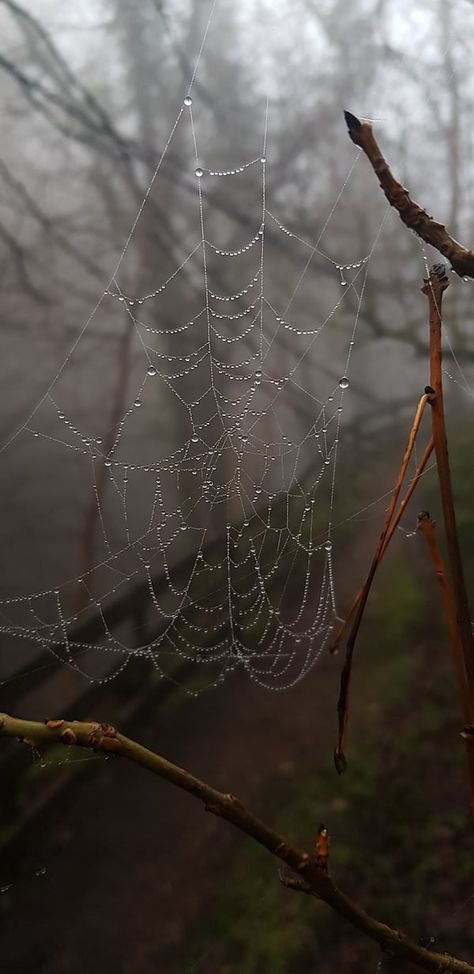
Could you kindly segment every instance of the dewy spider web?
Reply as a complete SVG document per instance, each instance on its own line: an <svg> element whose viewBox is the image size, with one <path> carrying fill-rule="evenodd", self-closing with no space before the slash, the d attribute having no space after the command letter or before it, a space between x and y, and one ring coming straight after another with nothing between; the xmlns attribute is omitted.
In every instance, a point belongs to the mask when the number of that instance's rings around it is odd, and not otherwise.
<svg viewBox="0 0 474 974"><path fill-rule="evenodd" d="M193 99L191 82L110 282L48 390L18 434L40 437L81 456L92 472L88 490L96 498L97 518L96 550L101 549L93 566L56 587L1 600L2 634L44 647L66 666L97 682L107 682L123 670L134 656L150 660L159 673L178 680L180 660L208 667L204 686L214 685L240 667L259 685L280 691L300 681L314 666L328 640L337 616L332 533L338 450L352 354L369 265L386 213L368 252L343 265L321 249L322 238L342 198L359 156L358 152L314 243L289 229L267 205L268 99L264 113L263 133L253 158L222 169L204 156L199 143L199 104ZM111 431L107 453L103 452L104 435L97 437L77 423L61 398L61 379L84 334L105 304L125 311L142 356L133 399ZM195 182L197 238L173 273L145 293L130 293L127 251L175 132L187 125L189 141L188 169ZM255 195L257 216L253 231L245 240L215 239L225 233L212 211L213 186L224 182L230 200L234 184L248 179ZM146 590L149 635L137 643L109 624L107 608L109 597L125 595L132 581ZM349 291L356 299L350 329L340 342L342 367L329 386L327 376L317 385L314 371L324 365L317 347L340 312ZM324 312L294 311L315 256L332 270L339 295ZM267 271L280 240L293 241L303 255L299 276L282 304L267 283ZM192 315L160 328L162 300L189 275L198 293ZM164 451L156 440L151 455L137 456L137 445L158 408L170 410L173 447ZM120 537L97 482L102 464L122 523ZM101 635L92 642L75 636L76 627L92 613L100 620Z"/></svg>

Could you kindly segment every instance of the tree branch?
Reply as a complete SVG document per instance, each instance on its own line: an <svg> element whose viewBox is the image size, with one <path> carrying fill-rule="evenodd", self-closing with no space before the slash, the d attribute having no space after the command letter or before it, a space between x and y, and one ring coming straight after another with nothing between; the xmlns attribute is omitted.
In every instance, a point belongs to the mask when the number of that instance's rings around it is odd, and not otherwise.
<svg viewBox="0 0 474 974"><path fill-rule="evenodd" d="M430 355L430 386L426 388L430 395L430 402L432 417L432 428L443 514L446 542L451 573L453 602L455 607L456 626L463 659L467 692L467 701L470 727L474 726L474 644L469 606L457 528L451 479L443 399L442 377L441 314L443 294L449 284L443 263L432 267L429 279L425 281L422 290L428 299L429 311ZM474 767L471 782L471 812L474 818Z"/></svg>
<svg viewBox="0 0 474 974"><path fill-rule="evenodd" d="M349 697L354 649L363 616L376 571L388 544L388 538L398 499L414 447L416 438L429 397L426 391L421 397L417 407L402 460L375 553L364 586L357 596L350 614L351 628L346 647L345 663L341 674L339 699L337 704L339 728L338 739L334 754L335 765L339 775L346 770L346 759L344 753L345 734L349 715ZM410 490L414 489L421 473L410 484ZM426 463L430 453L426 451L422 459ZM333 650L340 637L338 635L333 644Z"/></svg>
<svg viewBox="0 0 474 974"><path fill-rule="evenodd" d="M427 243L434 247L449 260L452 268L460 276L474 277L474 251L467 249L450 235L443 224L435 220L411 198L408 191L393 175L383 155L373 134L372 125L368 122L362 122L350 112L345 111L344 115L351 140L364 151L371 164L388 201L398 212L402 221Z"/></svg>
<svg viewBox="0 0 474 974"><path fill-rule="evenodd" d="M0 736L17 738L25 744L36 747L47 747L57 743L86 747L98 752L125 758L166 780L197 798L204 804L205 810L224 819L252 838L294 871L301 879L301 883L297 880L293 888L319 897L353 925L379 944L388 954L407 960L433 972L455 974L474 974L474 966L457 958L429 950L372 917L339 889L319 863L317 856L312 857L292 844L245 808L235 796L218 791L168 760L116 731L111 725L101 723L58 720L49 720L45 723L20 719L0 713Z"/></svg>

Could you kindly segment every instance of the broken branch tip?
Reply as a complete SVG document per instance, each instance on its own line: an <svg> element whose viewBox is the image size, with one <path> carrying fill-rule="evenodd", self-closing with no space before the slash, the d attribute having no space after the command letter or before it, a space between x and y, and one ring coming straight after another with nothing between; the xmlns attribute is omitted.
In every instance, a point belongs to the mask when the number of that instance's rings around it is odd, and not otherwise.
<svg viewBox="0 0 474 974"><path fill-rule="evenodd" d="M354 115L348 111L344 110L344 117L350 134L361 129L362 125L361 121Z"/></svg>

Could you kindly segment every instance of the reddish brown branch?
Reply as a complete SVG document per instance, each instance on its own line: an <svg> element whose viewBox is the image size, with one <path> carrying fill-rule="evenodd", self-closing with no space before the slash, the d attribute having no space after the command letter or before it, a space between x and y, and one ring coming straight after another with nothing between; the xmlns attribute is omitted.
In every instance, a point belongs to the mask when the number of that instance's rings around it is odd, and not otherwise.
<svg viewBox="0 0 474 974"><path fill-rule="evenodd" d="M431 437L425 449L417 469L404 497L401 501L397 512L391 524L383 545L379 561L380 562L385 554L392 538L399 524L408 503L416 487L430 457L433 451L434 445L433 437ZM358 593L351 606L347 616L333 637L329 647L329 652L334 653L336 652L354 617L355 612L362 596L362 588Z"/></svg>
<svg viewBox="0 0 474 974"><path fill-rule="evenodd" d="M445 271L444 265L435 265L421 290L428 297L429 311L430 355L430 374L432 425L447 548L451 574L452 588L452 597L455 608L456 625L463 661L467 691L468 722L471 728L474 724L474 644L468 599L457 529L450 470L444 410L442 379L441 316L443 294L449 284ZM474 817L474 791L471 786L471 810Z"/></svg>
<svg viewBox="0 0 474 974"><path fill-rule="evenodd" d="M368 122L361 122L357 117L346 111L344 115L351 140L364 151L371 164L388 201L398 212L403 223L429 244L434 247L449 260L452 268L462 277L466 276L474 278L474 251L467 249L451 236L444 225L433 219L425 210L412 200L407 189L394 177L383 155L373 134L372 125Z"/></svg>
<svg viewBox="0 0 474 974"><path fill-rule="evenodd" d="M116 731L111 725L89 722L54 720L43 723L16 718L0 713L0 736L14 737L31 746L42 748L58 743L86 747L98 752L125 758L166 780L199 799L206 810L226 820L264 847L296 873L295 882L284 881L290 888L318 896L349 922L379 944L388 954L416 964L427 970L452 974L474 974L474 967L460 959L429 950L372 917L338 888L318 861L318 856L312 857L292 844L245 808L235 796L218 791L180 767Z"/></svg>
<svg viewBox="0 0 474 974"><path fill-rule="evenodd" d="M420 400L416 410L399 471L378 543L365 584L356 599L350 617L352 624L346 647L346 654L344 666L341 674L340 691L337 707L339 722L338 740L334 754L335 765L338 773L343 773L346 768L346 761L344 753L344 744L349 712L349 697L354 649L370 590L376 571L387 545L387 540L399 495L413 449L425 407L428 401L428 394L424 393ZM421 474L418 470L410 487L412 493ZM430 452L425 451L423 459L426 463Z"/></svg>
<svg viewBox="0 0 474 974"><path fill-rule="evenodd" d="M458 687L462 718L466 728L462 735L466 745L467 767L468 773L470 805L472 813L474 813L474 737L469 733L470 717L469 695L465 672L462 650L456 618L456 612L447 579L444 564L435 533L435 524L428 512L420 512L418 519L418 529L425 539L441 592L441 598L448 626L455 676Z"/></svg>
<svg viewBox="0 0 474 974"><path fill-rule="evenodd" d="M432 561L441 594L441 599L448 627L454 667L460 698L463 722L469 724L469 707L462 651L460 643L455 610L445 571L444 564L435 533L435 523L431 518L428 512L424 511L418 515L418 529L424 538Z"/></svg>

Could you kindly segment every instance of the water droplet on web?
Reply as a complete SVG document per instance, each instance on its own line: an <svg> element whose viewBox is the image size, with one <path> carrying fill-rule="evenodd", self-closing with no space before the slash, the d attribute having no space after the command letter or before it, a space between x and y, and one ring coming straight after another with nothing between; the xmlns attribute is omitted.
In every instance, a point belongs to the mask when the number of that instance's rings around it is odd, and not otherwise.
<svg viewBox="0 0 474 974"><path fill-rule="evenodd" d="M204 175L203 170L201 167L197 167L195 170L195 175L199 178L200 178Z"/></svg>
<svg viewBox="0 0 474 974"><path fill-rule="evenodd" d="M147 371L147 374L150 376L155 376L156 374L156 369L152 366L150 366Z"/></svg>
<svg viewBox="0 0 474 974"><path fill-rule="evenodd" d="M332 549L332 542L329 540L325 542L324 547L327 552L330 552Z"/></svg>
<svg viewBox="0 0 474 974"><path fill-rule="evenodd" d="M184 104L186 107L190 107L192 104L192 99L189 95L184 98Z"/></svg>
<svg viewBox="0 0 474 974"><path fill-rule="evenodd" d="M111 465L111 461L110 459L106 459L104 462L104 466L110 467Z"/></svg>
<svg viewBox="0 0 474 974"><path fill-rule="evenodd" d="M193 434L191 438L191 440L193 443L197 443L199 442L199 438L198 435L194 434Z"/></svg>
<svg viewBox="0 0 474 974"><path fill-rule="evenodd" d="M142 402L138 397L134 402L134 406L137 407L137 408L142 406Z"/></svg>
<svg viewBox="0 0 474 974"><path fill-rule="evenodd" d="M262 374L261 370L257 370L255 373L255 379L261 380Z"/></svg>
<svg viewBox="0 0 474 974"><path fill-rule="evenodd" d="M347 377L343 375L340 379L338 384L340 388L346 390L349 386L349 381Z"/></svg>

